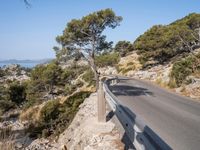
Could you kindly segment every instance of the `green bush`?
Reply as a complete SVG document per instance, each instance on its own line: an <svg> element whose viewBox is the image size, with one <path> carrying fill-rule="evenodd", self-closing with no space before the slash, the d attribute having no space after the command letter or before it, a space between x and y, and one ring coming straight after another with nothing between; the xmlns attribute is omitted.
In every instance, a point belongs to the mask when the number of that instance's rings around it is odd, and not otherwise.
<svg viewBox="0 0 200 150"><path fill-rule="evenodd" d="M63 73L61 75L61 79L64 81L69 81L73 79L76 75L76 72L72 69L70 68L68 69L69 68L65 69Z"/></svg>
<svg viewBox="0 0 200 150"><path fill-rule="evenodd" d="M90 92L80 91L82 92L79 92L68 98L69 99L65 101L65 105L69 107L70 107L70 109L74 110L72 111L77 111L78 109L78 107L84 100L86 98L92 93Z"/></svg>
<svg viewBox="0 0 200 150"><path fill-rule="evenodd" d="M46 65L41 65L34 68L31 72L30 77L31 77L30 81L26 81L26 98L27 100L24 106L26 108L37 104L41 104L45 100L45 95L49 94L56 95L60 95L64 94L65 95L69 95L73 93L79 87L83 85L83 83L79 82L75 85L71 84L71 81L76 79L83 73L87 70L88 70L88 67L84 66L80 66L75 63L69 67L65 68L66 69L61 68L58 62L56 61L52 61L52 62Z"/></svg>
<svg viewBox="0 0 200 150"><path fill-rule="evenodd" d="M32 122L27 130L27 132L29 132L31 137L43 137L54 136L58 135L64 131L68 126L70 124L79 108L79 106L84 100L84 99L90 95L90 92L85 92L81 91L83 92L79 92L70 97L62 104L60 104L58 100L54 100L47 102L45 106L41 110L39 122L33 123Z"/></svg>
<svg viewBox="0 0 200 150"><path fill-rule="evenodd" d="M120 54L121 57L123 57L128 53L134 50L134 48L132 44L130 43L132 42L126 41L121 41L117 42L117 44L115 46L114 51Z"/></svg>
<svg viewBox="0 0 200 150"><path fill-rule="evenodd" d="M61 112L62 110L61 111L60 107L61 109L60 104L58 100L50 100L52 101L48 101L42 109L40 113L40 116L41 122L47 123L51 121L51 120L55 120Z"/></svg>
<svg viewBox="0 0 200 150"><path fill-rule="evenodd" d="M11 84L8 90L9 96L9 98L10 100L18 105L25 101L26 100L26 96L25 87L24 85L20 85L19 83L15 83Z"/></svg>
<svg viewBox="0 0 200 150"><path fill-rule="evenodd" d="M64 108L59 102L59 100L50 100L52 101L48 101L43 107L40 112L40 117L38 122L32 123L30 125L28 129L27 128L27 132L29 132L31 137L47 137L54 133L53 132L53 131L57 122L56 121L61 113L65 112Z"/></svg>
<svg viewBox="0 0 200 150"><path fill-rule="evenodd" d="M1 115L5 112L13 108L15 108L15 104L12 102L8 100L0 100L0 115Z"/></svg>
<svg viewBox="0 0 200 150"><path fill-rule="evenodd" d="M3 71L0 67L0 77L4 77L5 75L4 69Z"/></svg>
<svg viewBox="0 0 200 150"><path fill-rule="evenodd" d="M64 93L65 95L69 95L76 91L77 88L76 85L68 84L66 84L64 88Z"/></svg>
<svg viewBox="0 0 200 150"><path fill-rule="evenodd" d="M81 87L85 84L81 81L79 79L76 83L76 86L80 88Z"/></svg>
<svg viewBox="0 0 200 150"><path fill-rule="evenodd" d="M1 113L3 113L7 111L12 108L14 108L18 105L22 104L26 99L26 96L25 87L22 83L21 85L17 82L12 82L14 83L9 83L8 82L7 87L5 87L1 85L0 86L0 109Z"/></svg>
<svg viewBox="0 0 200 150"><path fill-rule="evenodd" d="M119 54L117 53L106 53L108 54L103 54L99 56L96 57L95 62L98 67L112 66L116 65L119 61Z"/></svg>
<svg viewBox="0 0 200 150"><path fill-rule="evenodd" d="M89 69L86 71L85 72L82 77L84 81L85 80L89 85L89 86L93 85L94 87L96 83L94 77L95 79L93 71L90 69Z"/></svg>
<svg viewBox="0 0 200 150"><path fill-rule="evenodd" d="M171 74L171 80L175 80L176 85L179 86L184 83L187 83L186 78L190 75L196 72L200 72L200 64L197 63L198 60L196 59L200 59L200 57L197 56L197 58L193 56L189 56L181 60L174 63Z"/></svg>
<svg viewBox="0 0 200 150"><path fill-rule="evenodd" d="M7 88L2 85L0 85L0 100L8 100L8 92Z"/></svg>

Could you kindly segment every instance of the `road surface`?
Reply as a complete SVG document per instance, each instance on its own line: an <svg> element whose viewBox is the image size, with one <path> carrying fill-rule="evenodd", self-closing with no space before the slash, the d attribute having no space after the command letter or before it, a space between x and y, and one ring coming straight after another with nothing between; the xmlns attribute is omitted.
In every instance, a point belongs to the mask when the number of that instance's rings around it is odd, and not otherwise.
<svg viewBox="0 0 200 150"><path fill-rule="evenodd" d="M134 79L125 79L120 81L117 85L111 86L111 89L114 95L118 97L118 102L122 105L127 107L138 116L143 119L143 121L169 145L172 149L179 150L200 150L200 103L194 101L190 99L176 94L163 89L148 82L143 81Z"/></svg>

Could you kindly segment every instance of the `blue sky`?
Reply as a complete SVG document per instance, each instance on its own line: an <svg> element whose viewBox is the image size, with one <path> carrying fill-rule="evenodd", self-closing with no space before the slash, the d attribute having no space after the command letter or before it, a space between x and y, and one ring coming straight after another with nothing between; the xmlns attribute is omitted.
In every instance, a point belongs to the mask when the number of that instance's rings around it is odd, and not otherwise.
<svg viewBox="0 0 200 150"><path fill-rule="evenodd" d="M91 12L107 8L111 8L119 15L123 17L123 20L120 27L113 30L111 29L106 31L107 39L116 42L120 40L129 40L132 42L141 34L153 25L158 24L166 24L183 17L193 12L200 13L200 0L125 0L54 0L30 0L32 4L32 7L27 9L22 0L0 0L0 59L32 59L51 58L55 57L52 48L56 44L55 39L57 35L61 34L67 23L69 21L74 18L79 18Z"/></svg>

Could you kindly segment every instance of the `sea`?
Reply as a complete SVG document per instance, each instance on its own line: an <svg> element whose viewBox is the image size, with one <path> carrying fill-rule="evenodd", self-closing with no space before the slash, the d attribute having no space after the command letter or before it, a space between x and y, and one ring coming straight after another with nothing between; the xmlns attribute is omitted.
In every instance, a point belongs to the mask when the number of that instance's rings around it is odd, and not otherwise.
<svg viewBox="0 0 200 150"><path fill-rule="evenodd" d="M19 65L26 68L32 68L41 63L37 62L31 62L29 63L16 63ZM0 62L0 67L2 67L13 64L13 63L6 62L8 63L4 62Z"/></svg>

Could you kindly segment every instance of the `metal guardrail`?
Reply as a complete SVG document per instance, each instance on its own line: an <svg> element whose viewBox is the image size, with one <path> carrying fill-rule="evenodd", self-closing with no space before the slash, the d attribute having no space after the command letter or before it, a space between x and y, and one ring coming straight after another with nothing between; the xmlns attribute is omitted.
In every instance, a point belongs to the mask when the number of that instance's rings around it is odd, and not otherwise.
<svg viewBox="0 0 200 150"><path fill-rule="evenodd" d="M116 84L118 80L121 80L118 78L113 78L111 79L107 79L103 84L103 89L105 93L105 97L109 105L117 117L119 121L122 125L130 141L132 142L136 149L141 150L172 150L168 144L167 144L153 131L139 118L138 119L137 115L126 107L118 103L117 98L110 90L109 88L112 84Z"/></svg>

